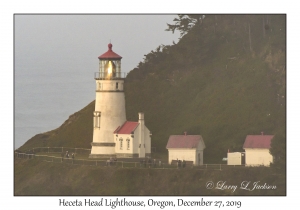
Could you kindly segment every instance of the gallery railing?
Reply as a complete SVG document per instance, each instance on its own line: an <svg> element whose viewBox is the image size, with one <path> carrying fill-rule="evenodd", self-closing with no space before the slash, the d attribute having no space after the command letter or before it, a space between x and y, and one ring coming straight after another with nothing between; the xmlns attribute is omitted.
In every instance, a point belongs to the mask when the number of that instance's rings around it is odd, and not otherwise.
<svg viewBox="0 0 300 210"><path fill-rule="evenodd" d="M104 72L95 72L94 74L94 78L97 80L113 80L122 79L126 78L127 74L128 73L122 72L116 72L112 73Z"/></svg>

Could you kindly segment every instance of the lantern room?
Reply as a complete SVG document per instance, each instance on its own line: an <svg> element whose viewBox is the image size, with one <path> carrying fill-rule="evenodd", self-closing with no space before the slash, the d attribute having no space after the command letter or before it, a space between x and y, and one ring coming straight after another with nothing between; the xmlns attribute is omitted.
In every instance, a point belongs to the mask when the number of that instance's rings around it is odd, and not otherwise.
<svg viewBox="0 0 300 210"><path fill-rule="evenodd" d="M96 73L95 78L98 79L105 79L103 80L109 79L107 80L113 79L117 79L124 78L125 75L122 75L121 70L121 61L122 57L114 52L112 49L113 44L112 46L111 42L109 45L108 43L108 51L98 57L99 61L99 72Z"/></svg>

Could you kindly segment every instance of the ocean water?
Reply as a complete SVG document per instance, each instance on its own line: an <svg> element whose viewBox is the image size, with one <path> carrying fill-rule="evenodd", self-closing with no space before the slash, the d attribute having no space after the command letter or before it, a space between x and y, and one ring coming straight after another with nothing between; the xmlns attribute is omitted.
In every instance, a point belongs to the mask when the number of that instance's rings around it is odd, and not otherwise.
<svg viewBox="0 0 300 210"><path fill-rule="evenodd" d="M17 149L29 139L35 135L44 132L57 128L72 114L90 103L95 97L95 84L92 72L86 74L80 73L73 74L67 71L57 71L38 73L33 69L29 72L16 70L15 75L15 95L14 131L14 148Z"/></svg>

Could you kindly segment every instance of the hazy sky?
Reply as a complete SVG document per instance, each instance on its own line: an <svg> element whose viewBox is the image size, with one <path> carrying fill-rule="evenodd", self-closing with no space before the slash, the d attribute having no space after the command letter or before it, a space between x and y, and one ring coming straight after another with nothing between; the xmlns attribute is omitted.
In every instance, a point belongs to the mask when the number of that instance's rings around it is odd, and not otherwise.
<svg viewBox="0 0 300 210"><path fill-rule="evenodd" d="M173 19L178 15L16 15L14 20L15 26L15 148L17 148L30 138L36 134L54 129L61 125L70 115L79 110L95 99L95 89L94 72L98 71L98 56L107 51L109 42L113 43L113 51L122 56L122 72L128 72L137 66L139 62L143 60L143 56L161 44L168 45L178 41L179 34L166 31L168 23L173 23Z"/></svg>
<svg viewBox="0 0 300 210"><path fill-rule="evenodd" d="M172 41L178 41L178 33L174 35L172 32L166 32L167 23L172 23L176 15L15 15L15 56L17 65L28 65L32 67L32 61L42 65L46 63L52 65L56 68L66 68L70 71L73 67L87 71L93 71L97 69L97 56L107 51L107 44L111 41L114 50L124 58L122 61L122 69L127 72L135 67L142 59L144 54L148 53L160 44L172 44Z"/></svg>

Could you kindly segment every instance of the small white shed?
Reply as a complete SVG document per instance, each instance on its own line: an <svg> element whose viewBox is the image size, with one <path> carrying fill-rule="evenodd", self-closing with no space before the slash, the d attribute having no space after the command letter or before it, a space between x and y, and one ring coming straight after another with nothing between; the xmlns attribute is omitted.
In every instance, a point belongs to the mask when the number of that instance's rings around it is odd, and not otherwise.
<svg viewBox="0 0 300 210"><path fill-rule="evenodd" d="M186 135L172 135L170 136L166 147L168 150L168 161L170 165L173 159L174 160L179 160L192 161L194 165L203 165L203 150L205 149L205 145L203 139L201 135L188 135L184 134Z"/></svg>
<svg viewBox="0 0 300 210"><path fill-rule="evenodd" d="M245 153L239 152L230 152L232 153L227 153L227 165L242 165L245 159Z"/></svg>

